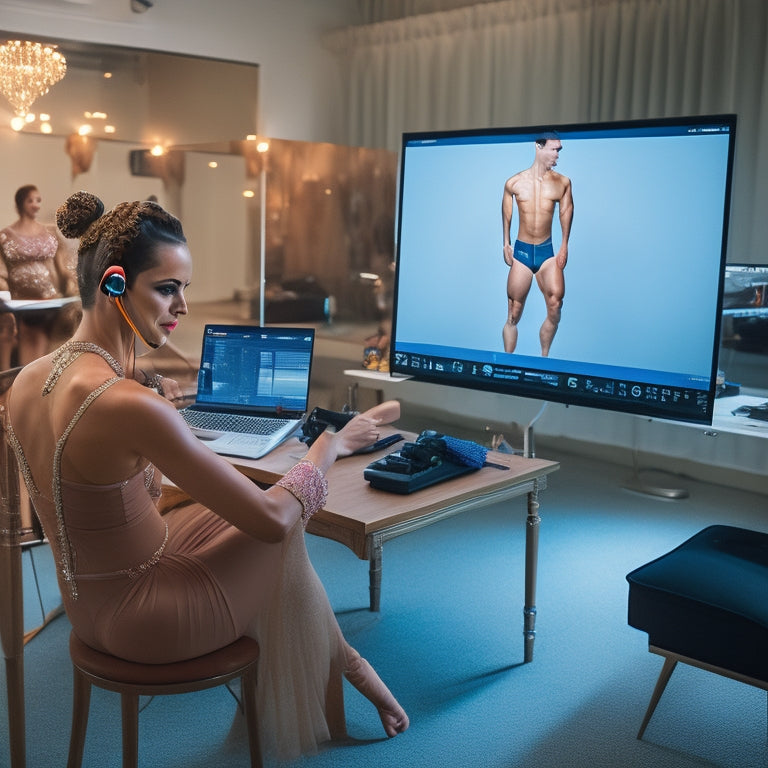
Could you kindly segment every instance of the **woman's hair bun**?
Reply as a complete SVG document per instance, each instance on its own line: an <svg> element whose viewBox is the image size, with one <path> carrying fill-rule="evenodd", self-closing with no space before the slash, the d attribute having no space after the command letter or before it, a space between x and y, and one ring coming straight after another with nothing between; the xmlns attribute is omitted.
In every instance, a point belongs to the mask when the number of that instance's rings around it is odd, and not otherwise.
<svg viewBox="0 0 768 768"><path fill-rule="evenodd" d="M104 212L104 206L101 200L91 193L82 191L72 194L56 211L56 222L59 229L66 238L76 238L81 237L95 221L101 217Z"/></svg>

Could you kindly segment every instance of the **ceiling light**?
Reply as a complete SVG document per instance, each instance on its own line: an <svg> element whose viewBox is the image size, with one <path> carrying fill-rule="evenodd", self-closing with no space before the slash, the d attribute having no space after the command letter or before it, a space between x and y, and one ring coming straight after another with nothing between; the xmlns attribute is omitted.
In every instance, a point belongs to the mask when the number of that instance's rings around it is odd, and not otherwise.
<svg viewBox="0 0 768 768"><path fill-rule="evenodd" d="M12 105L17 116L24 117L36 99L49 91L50 87L60 81L66 73L66 61L63 55L52 46L30 41L8 41L0 46L0 90Z"/></svg>

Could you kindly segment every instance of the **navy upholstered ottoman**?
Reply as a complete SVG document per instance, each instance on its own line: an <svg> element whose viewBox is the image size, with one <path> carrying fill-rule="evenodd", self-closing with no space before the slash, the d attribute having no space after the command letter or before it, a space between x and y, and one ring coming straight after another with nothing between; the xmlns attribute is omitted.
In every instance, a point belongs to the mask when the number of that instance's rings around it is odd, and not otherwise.
<svg viewBox="0 0 768 768"><path fill-rule="evenodd" d="M650 650L667 658L637 738L641 737L676 663L682 661L768 690L768 534L736 527L716 525L704 529L673 550L629 573L628 622L632 626L648 633Z"/></svg>

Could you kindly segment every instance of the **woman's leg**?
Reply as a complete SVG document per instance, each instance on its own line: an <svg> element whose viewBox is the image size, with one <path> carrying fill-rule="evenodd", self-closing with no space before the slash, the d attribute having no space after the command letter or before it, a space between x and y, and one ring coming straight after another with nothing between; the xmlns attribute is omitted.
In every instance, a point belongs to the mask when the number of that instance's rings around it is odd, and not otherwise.
<svg viewBox="0 0 768 768"><path fill-rule="evenodd" d="M405 711L369 663L354 649L345 642L344 646L345 662L344 676L356 689L374 704L378 711L387 736L393 737L407 729L409 725L409 719Z"/></svg>

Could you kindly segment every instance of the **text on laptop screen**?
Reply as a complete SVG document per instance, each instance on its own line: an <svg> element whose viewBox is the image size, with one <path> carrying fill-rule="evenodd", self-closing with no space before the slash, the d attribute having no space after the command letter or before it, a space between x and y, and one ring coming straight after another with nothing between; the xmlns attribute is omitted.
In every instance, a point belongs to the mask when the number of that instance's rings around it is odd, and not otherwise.
<svg viewBox="0 0 768 768"><path fill-rule="evenodd" d="M314 333L313 329L256 328L249 326L231 326L209 325L205 327L198 383L197 402L282 410L288 412L304 412L307 406L309 377L311 368Z"/></svg>

